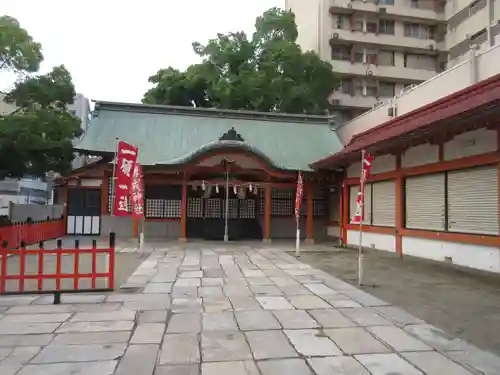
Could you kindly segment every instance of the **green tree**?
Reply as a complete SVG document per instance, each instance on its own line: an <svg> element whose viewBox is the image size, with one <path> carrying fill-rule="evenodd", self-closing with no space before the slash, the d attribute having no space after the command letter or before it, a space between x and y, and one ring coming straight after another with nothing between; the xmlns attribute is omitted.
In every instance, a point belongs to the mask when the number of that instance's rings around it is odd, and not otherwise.
<svg viewBox="0 0 500 375"><path fill-rule="evenodd" d="M275 112L324 114L329 105L327 99L337 84L337 78L330 63L321 60L315 52L303 52L296 42L298 33L294 13L276 8L272 8L256 19L254 35L250 40L244 32L221 34L204 45L197 42L193 43L193 51L202 58L202 62L188 67L184 72L172 68L162 69L148 79L154 86L144 94L143 103L158 104L252 110L266 112Z"/></svg>
<svg viewBox="0 0 500 375"><path fill-rule="evenodd" d="M29 75L37 71L43 58L40 44L36 43L26 30L22 29L17 21L9 16L0 17L0 70L13 70L28 74L23 80L17 82L12 90L0 99L17 107L12 113L0 114L0 179L7 177L20 178L28 174L44 178L49 171L64 174L70 171L73 158L72 140L81 134L80 120L67 111L67 105L73 103L75 91L71 76L64 66L55 67L46 75Z"/></svg>
<svg viewBox="0 0 500 375"><path fill-rule="evenodd" d="M40 64L43 59L40 44L35 42L26 30L21 27L19 23L15 18L3 15L0 19L0 71L7 69L26 72L34 72L38 71Z"/></svg>

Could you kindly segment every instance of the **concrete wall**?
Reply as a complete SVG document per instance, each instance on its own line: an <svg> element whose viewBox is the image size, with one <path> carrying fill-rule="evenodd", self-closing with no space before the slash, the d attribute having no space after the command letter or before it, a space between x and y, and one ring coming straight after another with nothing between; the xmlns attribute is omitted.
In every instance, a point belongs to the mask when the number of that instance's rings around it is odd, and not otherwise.
<svg viewBox="0 0 500 375"><path fill-rule="evenodd" d="M36 221L44 220L48 217L53 219L57 219L61 218L63 214L64 206L62 205L48 205L26 204L11 204L10 211L10 221L15 222L26 221L29 217Z"/></svg>

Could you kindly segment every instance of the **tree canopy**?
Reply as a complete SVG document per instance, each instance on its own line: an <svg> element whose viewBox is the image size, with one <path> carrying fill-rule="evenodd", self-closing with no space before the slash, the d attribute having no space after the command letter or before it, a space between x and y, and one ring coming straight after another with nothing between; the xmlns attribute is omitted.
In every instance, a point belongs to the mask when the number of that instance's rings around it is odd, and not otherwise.
<svg viewBox="0 0 500 375"><path fill-rule="evenodd" d="M5 16L0 18L0 71L13 70L27 74L24 79L17 82L14 86L3 98L4 102L15 105L16 109L10 113L0 114L0 178L10 177L20 178L26 175L45 177L47 172L66 173L70 171L73 158L72 140L81 133L79 119L71 115L67 110L67 105L73 103L75 90L70 73L63 65L54 68L49 73L42 75L29 75L37 71L43 59L41 47L19 24L14 18Z"/></svg>
<svg viewBox="0 0 500 375"><path fill-rule="evenodd" d="M0 71L3 69L10 69L18 71L30 72L34 72L38 71L40 64L43 59L40 44L35 42L26 30L21 27L19 23L15 18L3 15L0 19Z"/></svg>
<svg viewBox="0 0 500 375"><path fill-rule="evenodd" d="M294 14L290 11L272 8L256 19L254 34L250 40L244 32L219 34L204 45L197 42L192 43L194 52L202 58L202 62L188 67L184 72L170 67L159 71L148 80L155 85L144 94L143 103L202 107L270 112L324 114L329 105L327 99L338 82L330 63L321 60L315 52L303 52L297 42L298 33Z"/></svg>

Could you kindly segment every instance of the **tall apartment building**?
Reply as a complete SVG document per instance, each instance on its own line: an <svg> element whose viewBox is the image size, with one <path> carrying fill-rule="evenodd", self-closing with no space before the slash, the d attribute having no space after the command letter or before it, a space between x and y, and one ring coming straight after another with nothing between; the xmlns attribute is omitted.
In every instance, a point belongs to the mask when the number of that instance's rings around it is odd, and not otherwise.
<svg viewBox="0 0 500 375"><path fill-rule="evenodd" d="M331 63L340 76L340 84L329 99L335 109L336 121L343 122L357 116L363 112L392 98L406 89L431 78L439 72L460 62L467 54L473 43L483 50L494 44L500 29L498 22L500 18L499 0L309 0L286 0L286 7L295 13L299 33L298 42L304 50L315 50L321 58Z"/></svg>

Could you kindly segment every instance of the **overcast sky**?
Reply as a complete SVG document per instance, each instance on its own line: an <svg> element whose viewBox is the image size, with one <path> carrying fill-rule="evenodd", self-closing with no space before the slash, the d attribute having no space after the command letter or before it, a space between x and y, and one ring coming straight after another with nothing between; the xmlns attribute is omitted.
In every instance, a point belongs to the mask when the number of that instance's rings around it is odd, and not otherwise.
<svg viewBox="0 0 500 375"><path fill-rule="evenodd" d="M159 69L171 66L182 69L198 61L191 48L192 41L204 42L222 32L243 30L251 33L256 17L273 6L284 7L285 0L120 0L0 0L0 15L9 15L18 19L22 26L43 46L44 60L41 72L46 72L56 65L64 64L71 72L77 91L95 100L138 102L149 87L147 79ZM13 76L4 74L0 76L0 88L4 89L12 83Z"/></svg>

